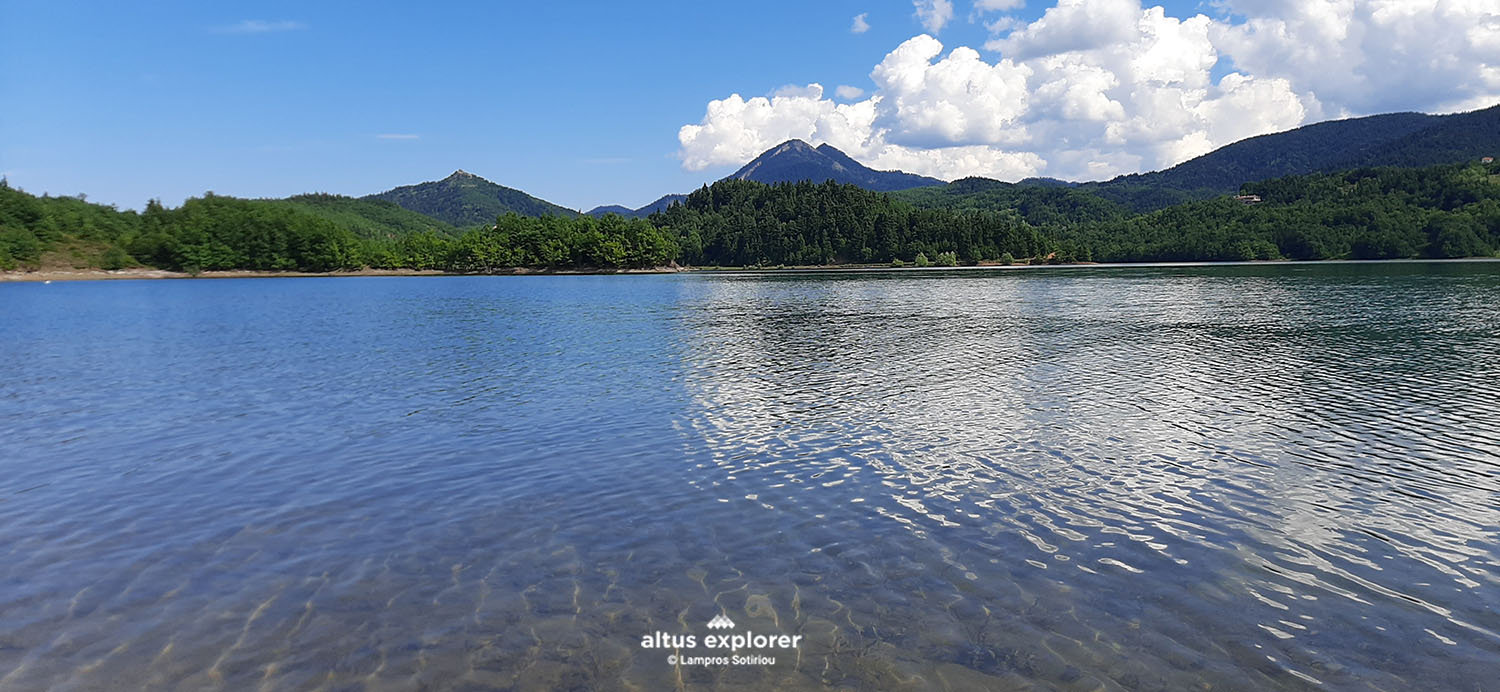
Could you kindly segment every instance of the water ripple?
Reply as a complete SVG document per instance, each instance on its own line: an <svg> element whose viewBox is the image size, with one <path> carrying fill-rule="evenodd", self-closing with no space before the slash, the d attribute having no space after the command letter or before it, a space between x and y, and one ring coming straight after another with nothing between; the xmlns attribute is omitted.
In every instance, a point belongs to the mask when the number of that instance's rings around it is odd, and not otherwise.
<svg viewBox="0 0 1500 692"><path fill-rule="evenodd" d="M254 689L823 689L1189 689L1465 689L1500 677L1500 419L1500 269L1490 263L803 275L282 280L0 286L0 663L0 689L120 687ZM696 632L717 613L759 633L801 634L806 644L771 667L674 668L638 645L649 631Z"/></svg>

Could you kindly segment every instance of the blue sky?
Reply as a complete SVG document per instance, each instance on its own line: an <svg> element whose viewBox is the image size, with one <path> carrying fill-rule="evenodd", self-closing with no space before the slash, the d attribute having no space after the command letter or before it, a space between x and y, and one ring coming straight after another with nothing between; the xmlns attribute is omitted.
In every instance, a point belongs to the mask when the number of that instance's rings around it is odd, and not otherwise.
<svg viewBox="0 0 1500 692"><path fill-rule="evenodd" d="M89 194L89 199L137 209L154 196L174 205L205 190L251 198L319 191L358 195L445 176L458 167L566 206L580 208L612 203L640 206L667 192L689 191L734 169L727 159L686 171L678 128L703 122L708 103L738 93L749 99L788 85L822 84L829 104L836 84L877 92L870 73L896 47L926 31L909 0L862 2L453 3L450 7L368 2L88 2L0 0L0 169L14 185L36 193ZM1012 27L1034 22L1054 3L1031 2L1011 11L976 14L973 1L953 0L954 16L937 34L946 52L959 45L980 48L997 33L984 24L1009 15ZM1198 3L1164 3L1168 17L1223 13ZM1070 154L1043 152L1045 171L1057 171ZM1212 79L1219 80L1233 62L1220 55ZM864 13L870 30L854 34L850 23ZM983 50L984 61L995 62L1003 51Z"/></svg>

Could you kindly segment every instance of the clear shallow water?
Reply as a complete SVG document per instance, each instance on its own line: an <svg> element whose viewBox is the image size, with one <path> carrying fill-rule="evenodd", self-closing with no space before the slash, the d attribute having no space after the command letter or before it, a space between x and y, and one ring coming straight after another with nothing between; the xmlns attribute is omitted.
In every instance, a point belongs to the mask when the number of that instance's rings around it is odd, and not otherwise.
<svg viewBox="0 0 1500 692"><path fill-rule="evenodd" d="M0 285L0 689L820 689L1482 689L1500 674L1500 264L1391 264L790 275L232 280ZM640 640L654 631L697 634L720 612L754 633L802 635L801 645L763 666L674 666Z"/></svg>

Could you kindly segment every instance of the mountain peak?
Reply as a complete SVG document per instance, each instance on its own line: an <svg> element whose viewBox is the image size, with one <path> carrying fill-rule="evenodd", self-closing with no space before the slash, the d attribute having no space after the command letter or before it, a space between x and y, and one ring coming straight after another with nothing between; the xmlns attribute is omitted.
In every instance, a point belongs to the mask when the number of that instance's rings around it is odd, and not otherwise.
<svg viewBox="0 0 1500 692"><path fill-rule="evenodd" d="M577 212L532 196L521 191L494 183L460 168L443 180L399 187L362 198L382 200L393 203L405 209L437 219L459 228L494 223L497 216L512 212L525 216L553 216L570 217L577 216Z"/></svg>
<svg viewBox="0 0 1500 692"><path fill-rule="evenodd" d="M827 143L814 147L801 139L790 139L766 151L728 178L766 183L831 180L843 184L852 184L874 191L889 191L943 184L941 180L898 171L882 171L870 169Z"/></svg>
<svg viewBox="0 0 1500 692"><path fill-rule="evenodd" d="M671 204L681 202L686 199L687 195L681 194L667 194L651 203L636 209L632 209L619 205L610 205L600 206L586 212L587 215L600 217L610 213L615 213L627 218L645 218L656 212L666 210Z"/></svg>

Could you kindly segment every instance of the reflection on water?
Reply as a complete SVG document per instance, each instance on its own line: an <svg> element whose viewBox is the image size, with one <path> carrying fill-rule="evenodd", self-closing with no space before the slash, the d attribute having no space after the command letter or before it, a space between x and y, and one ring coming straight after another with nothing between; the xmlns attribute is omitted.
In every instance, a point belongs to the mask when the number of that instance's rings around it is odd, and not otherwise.
<svg viewBox="0 0 1500 692"><path fill-rule="evenodd" d="M124 282L0 287L0 688L441 689L1473 689L1500 678L1500 420L1500 264L1404 264L909 273ZM802 645L765 666L674 666L639 642L652 631L698 634L721 612L743 632L802 635Z"/></svg>

